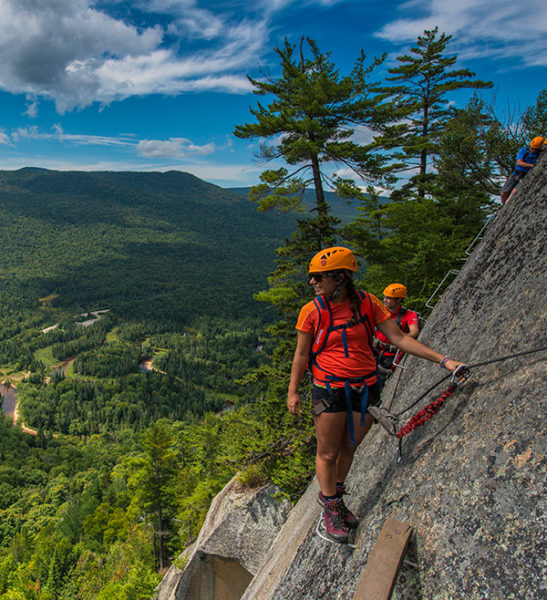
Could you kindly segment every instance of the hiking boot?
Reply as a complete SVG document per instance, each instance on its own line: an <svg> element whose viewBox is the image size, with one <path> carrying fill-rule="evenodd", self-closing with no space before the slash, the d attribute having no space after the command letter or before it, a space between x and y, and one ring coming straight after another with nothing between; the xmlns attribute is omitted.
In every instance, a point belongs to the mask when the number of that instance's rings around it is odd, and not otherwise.
<svg viewBox="0 0 547 600"><path fill-rule="evenodd" d="M348 509L343 500L343 495L347 493L344 484L337 484L336 489L337 493L340 498L342 510L343 519L346 526L351 529L357 528L359 522L356 516Z"/></svg>
<svg viewBox="0 0 547 600"><path fill-rule="evenodd" d="M347 543L348 539L348 529L344 523L342 512L341 499L338 498L333 500L325 500L323 512L323 518L326 530L326 535L332 540L339 543Z"/></svg>
<svg viewBox="0 0 547 600"><path fill-rule="evenodd" d="M339 497L340 505L340 510L342 514L343 520L346 527L352 529L357 528L359 523L358 519L347 507L342 499L342 495L346 493L344 486L337 485L337 492ZM327 501L322 492L319 492L317 502L324 508Z"/></svg>

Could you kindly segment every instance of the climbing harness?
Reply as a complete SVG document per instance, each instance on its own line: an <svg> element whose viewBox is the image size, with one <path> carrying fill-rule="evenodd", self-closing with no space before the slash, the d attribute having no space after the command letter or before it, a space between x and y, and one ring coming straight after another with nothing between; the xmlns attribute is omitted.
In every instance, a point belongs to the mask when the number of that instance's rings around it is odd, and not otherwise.
<svg viewBox="0 0 547 600"><path fill-rule="evenodd" d="M317 297L313 301L319 315L319 319L309 358L309 364L314 380L322 385L327 389L330 398L334 398L334 394L331 383L342 383L344 388L347 406L348 420L348 426L351 444L355 445L354 427L351 394L351 386L362 386L361 405L361 424L363 428L368 402L368 386L366 381L376 375L376 371L358 377L348 378L340 377L328 372L319 365L317 358L320 353L325 347L331 333L336 332L341 336L345 356L350 357L346 332L348 328L360 325L364 327L371 348L374 328L374 319L371 298L366 292L358 290L360 301L358 309L358 322L350 325L346 323L335 326L330 305L327 299L321 296ZM328 402L324 401L312 409L312 413L316 416L331 406Z"/></svg>
<svg viewBox="0 0 547 600"><path fill-rule="evenodd" d="M523 351L469 365L461 365L452 373L444 377L429 388L416 400L402 411L396 414L389 413L389 409L383 407L369 406L368 411L383 428L391 435L398 438L397 463L402 459L402 439L412 431L432 418L441 408L446 400L451 397L459 386L466 382L470 375L470 369L479 367L546 350L547 345L535 349ZM449 387L442 394L417 413L402 427L398 429L398 418L415 406L436 387L450 377Z"/></svg>

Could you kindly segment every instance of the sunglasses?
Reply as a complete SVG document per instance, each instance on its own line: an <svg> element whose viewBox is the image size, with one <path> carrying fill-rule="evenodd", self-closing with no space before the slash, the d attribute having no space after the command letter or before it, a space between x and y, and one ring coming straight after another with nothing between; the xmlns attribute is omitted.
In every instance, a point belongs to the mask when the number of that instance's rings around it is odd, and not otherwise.
<svg viewBox="0 0 547 600"><path fill-rule="evenodd" d="M323 272L319 273L310 273L308 278L309 280L313 279L317 282L322 282L320 281L325 277L330 275L330 273L326 272Z"/></svg>

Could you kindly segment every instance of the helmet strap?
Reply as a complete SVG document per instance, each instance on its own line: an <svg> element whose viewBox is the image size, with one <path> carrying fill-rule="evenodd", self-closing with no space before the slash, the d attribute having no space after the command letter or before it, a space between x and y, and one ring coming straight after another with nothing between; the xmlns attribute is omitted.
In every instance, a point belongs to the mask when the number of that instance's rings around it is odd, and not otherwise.
<svg viewBox="0 0 547 600"><path fill-rule="evenodd" d="M342 281L336 288L331 296L326 299L329 301L336 299L339 295L342 290L347 284L347 279L343 274L342 277Z"/></svg>
<svg viewBox="0 0 547 600"><path fill-rule="evenodd" d="M343 287L347 284L343 283L336 288L333 293L328 299L330 301L336 299L339 295Z"/></svg>

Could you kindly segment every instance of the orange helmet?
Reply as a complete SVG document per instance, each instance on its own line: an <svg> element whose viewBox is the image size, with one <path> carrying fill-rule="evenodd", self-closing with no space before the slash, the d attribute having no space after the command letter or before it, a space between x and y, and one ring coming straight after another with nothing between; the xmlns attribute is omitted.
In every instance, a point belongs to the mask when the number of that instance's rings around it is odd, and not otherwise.
<svg viewBox="0 0 547 600"><path fill-rule="evenodd" d="M407 288L402 284L398 283L394 283L387 286L383 291L383 295L388 297L399 298L407 298Z"/></svg>
<svg viewBox="0 0 547 600"><path fill-rule="evenodd" d="M309 266L309 272L325 272L340 269L346 269L352 271L357 271L357 263L353 254L350 250L344 247L331 247L318 252L312 259Z"/></svg>
<svg viewBox="0 0 547 600"><path fill-rule="evenodd" d="M544 142L544 138L540 136L538 136L533 138L530 144L530 147L537 150L541 148Z"/></svg>

